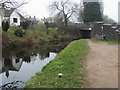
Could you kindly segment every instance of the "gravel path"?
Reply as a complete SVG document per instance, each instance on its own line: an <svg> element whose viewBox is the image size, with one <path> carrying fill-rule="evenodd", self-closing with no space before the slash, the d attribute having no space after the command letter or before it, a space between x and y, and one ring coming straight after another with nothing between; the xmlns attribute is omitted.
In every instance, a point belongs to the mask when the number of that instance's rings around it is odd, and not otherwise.
<svg viewBox="0 0 120 90"><path fill-rule="evenodd" d="M91 51L87 58L86 69L88 72L87 81L88 79L88 87L86 88L118 88L118 45L112 45L105 43L95 43L90 40L88 40L88 45L90 46L91 50Z"/></svg>

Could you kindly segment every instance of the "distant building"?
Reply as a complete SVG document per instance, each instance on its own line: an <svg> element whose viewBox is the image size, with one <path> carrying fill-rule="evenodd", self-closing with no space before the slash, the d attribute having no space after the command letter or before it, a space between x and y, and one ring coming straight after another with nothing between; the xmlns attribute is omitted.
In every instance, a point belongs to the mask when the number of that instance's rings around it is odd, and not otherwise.
<svg viewBox="0 0 120 90"><path fill-rule="evenodd" d="M103 0L81 0L81 3L85 4L83 3L88 2L100 2L101 3L102 2L103 4Z"/></svg>
<svg viewBox="0 0 120 90"><path fill-rule="evenodd" d="M30 21L32 25L35 25L39 23L39 22L34 15L34 17L29 16L31 17L27 18L28 21Z"/></svg>
<svg viewBox="0 0 120 90"><path fill-rule="evenodd" d="M49 18L44 18L44 21L50 23L54 23L55 21L56 20L52 17L47 17Z"/></svg>
<svg viewBox="0 0 120 90"><path fill-rule="evenodd" d="M85 3L90 2L99 2L99 4L100 2L102 13L104 9L103 0L81 0L81 4L83 7Z"/></svg>
<svg viewBox="0 0 120 90"><path fill-rule="evenodd" d="M80 1L81 5L81 9L80 7L81 10L79 11L84 11L84 7L86 4L92 2L90 3L94 2L98 2L100 5L100 10L102 15L104 11L104 5L103 0L80 0L81 2ZM82 16L79 17L80 21L83 21Z"/></svg>

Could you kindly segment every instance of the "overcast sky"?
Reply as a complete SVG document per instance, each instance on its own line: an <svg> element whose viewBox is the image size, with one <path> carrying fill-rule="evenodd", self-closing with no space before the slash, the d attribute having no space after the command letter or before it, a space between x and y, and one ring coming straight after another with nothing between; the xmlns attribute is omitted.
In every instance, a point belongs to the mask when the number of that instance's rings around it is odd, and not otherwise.
<svg viewBox="0 0 120 90"><path fill-rule="evenodd" d="M52 1L55 1L53 0L31 0L28 4L24 5L23 8L27 13L28 14L32 16L32 17L35 16L40 19L45 17L49 17L50 15L49 8L48 7ZM116 21L118 21L118 1L120 1L120 0L104 0L104 14L108 15L108 16ZM80 0L72 0L75 2L80 3Z"/></svg>

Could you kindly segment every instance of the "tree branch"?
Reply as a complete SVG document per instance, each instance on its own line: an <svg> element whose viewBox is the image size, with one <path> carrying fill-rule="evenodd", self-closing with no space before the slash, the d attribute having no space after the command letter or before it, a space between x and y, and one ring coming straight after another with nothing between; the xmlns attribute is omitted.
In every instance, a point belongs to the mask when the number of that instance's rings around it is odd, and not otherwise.
<svg viewBox="0 0 120 90"><path fill-rule="evenodd" d="M5 8L18 8L25 4L29 3L27 2L22 2L20 5L18 2L11 0L0 0L0 4L5 6L2 7Z"/></svg>
<svg viewBox="0 0 120 90"><path fill-rule="evenodd" d="M64 0L66 1L57 2L53 2L50 6L51 7L53 12L57 11L56 10L60 11L58 12L61 13L62 17L63 15L64 23L67 24L68 20L77 10L77 5L73 3L68 0Z"/></svg>

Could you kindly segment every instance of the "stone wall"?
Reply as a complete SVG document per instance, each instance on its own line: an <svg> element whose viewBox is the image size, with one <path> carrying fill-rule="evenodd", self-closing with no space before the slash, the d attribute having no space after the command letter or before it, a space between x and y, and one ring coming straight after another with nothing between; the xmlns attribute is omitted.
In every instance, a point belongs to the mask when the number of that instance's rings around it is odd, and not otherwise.
<svg viewBox="0 0 120 90"><path fill-rule="evenodd" d="M120 27L117 25L108 24L104 24L99 22L100 23L96 22L98 23L94 23L92 26L91 36L94 38L95 37L99 39L113 40L118 40L118 36L120 33Z"/></svg>
<svg viewBox="0 0 120 90"><path fill-rule="evenodd" d="M91 36L94 37L103 35L102 34L102 24L104 24L100 22L100 24L98 21L96 24L95 22L92 26Z"/></svg>
<svg viewBox="0 0 120 90"><path fill-rule="evenodd" d="M117 27L111 25L107 25L103 24L103 35L105 35L106 39L111 40L118 40L118 32L116 31L117 29Z"/></svg>

